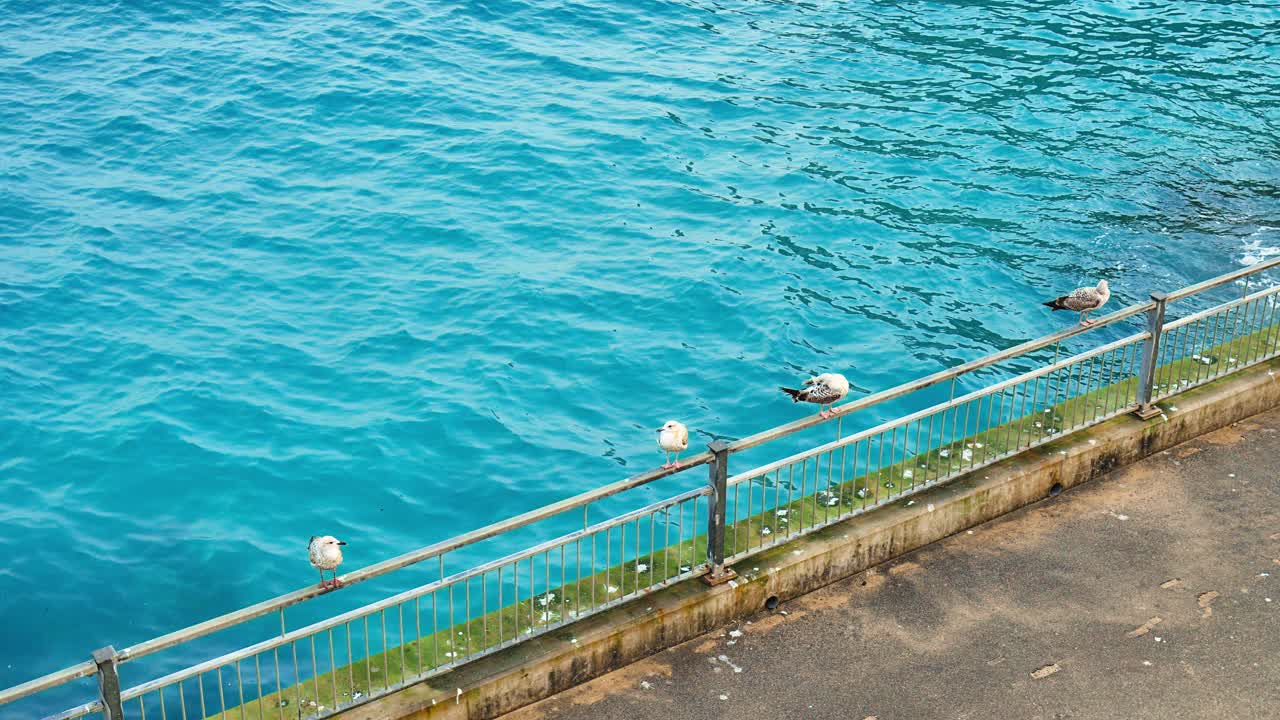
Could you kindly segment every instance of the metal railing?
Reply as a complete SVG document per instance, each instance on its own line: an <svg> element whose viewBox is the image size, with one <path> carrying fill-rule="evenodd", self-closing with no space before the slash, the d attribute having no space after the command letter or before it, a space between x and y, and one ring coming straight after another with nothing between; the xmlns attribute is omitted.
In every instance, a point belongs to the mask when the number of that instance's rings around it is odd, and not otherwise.
<svg viewBox="0 0 1280 720"><path fill-rule="evenodd" d="M726 560L735 561L785 540L901 498L1134 408L1137 359L1149 335L1142 332L911 414L745 472L729 479L730 530L726 539Z"/></svg>
<svg viewBox="0 0 1280 720"><path fill-rule="evenodd" d="M1130 411L1146 419L1161 414L1154 402L1280 354L1279 286L1263 286L1263 272L1280 266L1280 257L1130 306L1106 316L836 407L832 421L815 415L731 442L716 441L677 470L656 469L344 575L345 586L431 567L432 580L290 630L284 610L329 593L311 586L127 648L97 650L90 660L0 692L0 710L93 677L98 685L94 699L46 717L67 720L98 714L105 718L318 718L357 705L684 579L701 575L714 584L734 577L728 565L792 538L909 496L1012 455ZM247 628L252 621L278 614L279 628L264 639L122 690L118 666L225 631ZM505 537L581 511L581 525L518 552L450 571L453 555L492 538ZM607 500L702 466L708 466L709 481L593 523L589 511ZM836 437L730 476L729 456L771 448L774 442L834 423ZM847 434L843 424L859 413L950 382L947 399ZM1141 320L1138 330L1071 353L1070 341L1097 337ZM1167 322L1170 307L1193 298L1213 304ZM1238 297L1213 299L1213 293L1234 283L1242 286ZM968 390L985 372L1000 376Z"/></svg>

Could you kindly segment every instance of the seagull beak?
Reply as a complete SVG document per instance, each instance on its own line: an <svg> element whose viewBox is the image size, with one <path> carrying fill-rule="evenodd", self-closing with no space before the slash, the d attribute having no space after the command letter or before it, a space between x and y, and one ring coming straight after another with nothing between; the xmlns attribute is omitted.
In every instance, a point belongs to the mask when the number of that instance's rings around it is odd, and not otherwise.
<svg viewBox="0 0 1280 720"><path fill-rule="evenodd" d="M657 428L655 431L659 433L663 431L664 428Z"/></svg>
<svg viewBox="0 0 1280 720"><path fill-rule="evenodd" d="M337 545L344 546L348 544L344 541L338 541L337 544L339 544Z"/></svg>

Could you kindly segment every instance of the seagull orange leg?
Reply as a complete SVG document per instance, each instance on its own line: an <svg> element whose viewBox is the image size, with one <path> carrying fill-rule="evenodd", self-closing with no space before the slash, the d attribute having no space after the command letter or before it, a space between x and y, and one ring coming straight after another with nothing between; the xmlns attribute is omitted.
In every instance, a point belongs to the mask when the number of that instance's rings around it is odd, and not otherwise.
<svg viewBox="0 0 1280 720"><path fill-rule="evenodd" d="M336 568L332 571L333 573L332 587L335 589L343 587L343 583L337 578Z"/></svg>
<svg viewBox="0 0 1280 720"><path fill-rule="evenodd" d="M678 451L675 455L674 461L670 467L674 469L678 469L682 466L679 461L679 455Z"/></svg>
<svg viewBox="0 0 1280 720"><path fill-rule="evenodd" d="M320 570L319 572L321 580L320 585L322 587L327 587L327 582L325 579L323 570Z"/></svg>

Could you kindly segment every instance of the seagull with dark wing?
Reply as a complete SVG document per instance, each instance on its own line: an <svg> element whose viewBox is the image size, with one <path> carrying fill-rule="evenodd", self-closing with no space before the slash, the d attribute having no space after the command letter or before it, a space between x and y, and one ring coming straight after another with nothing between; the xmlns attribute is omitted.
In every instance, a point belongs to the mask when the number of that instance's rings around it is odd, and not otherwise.
<svg viewBox="0 0 1280 720"><path fill-rule="evenodd" d="M657 440L659 447L667 453L667 463L661 466L665 469L679 468L680 464L678 458L680 453L688 448L688 431L686 426L679 422L672 420L666 422L662 427L657 429L658 436ZM671 460L671 453L675 453L675 462Z"/></svg>
<svg viewBox="0 0 1280 720"><path fill-rule="evenodd" d="M824 418L830 418L834 414L829 410L830 405L844 398L847 394L850 388L848 380L843 375L836 373L825 373L804 381L802 390L782 387L782 391L792 397L793 402L807 402L819 404L821 408L820 415Z"/></svg>
<svg viewBox="0 0 1280 720"><path fill-rule="evenodd" d="M1107 280L1100 280L1096 287L1084 287L1075 289L1069 294L1043 304L1055 311L1065 309L1080 312L1080 325L1090 325L1093 321L1086 319L1089 312L1100 309L1108 300L1110 296Z"/></svg>
<svg viewBox="0 0 1280 720"><path fill-rule="evenodd" d="M342 583L337 577L336 569L343 561L343 554L340 546L348 544L331 536L311 536L309 543L309 558L311 563L320 573L322 587L336 588L341 587ZM334 572L332 581L327 581L324 574L326 570Z"/></svg>

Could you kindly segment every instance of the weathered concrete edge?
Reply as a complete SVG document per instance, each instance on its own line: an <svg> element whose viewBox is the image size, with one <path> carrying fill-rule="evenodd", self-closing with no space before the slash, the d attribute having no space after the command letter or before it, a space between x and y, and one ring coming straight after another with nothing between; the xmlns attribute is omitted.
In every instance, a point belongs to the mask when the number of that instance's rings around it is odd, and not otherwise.
<svg viewBox="0 0 1280 720"><path fill-rule="evenodd" d="M789 542L738 563L739 581L711 588L697 579L689 580L479 660L453 671L338 714L344 720L446 720L486 720L549 696L762 609L770 596L785 601L1047 497L1056 484L1066 489L1157 452L1280 405L1279 358L1189 391L1160 404L1166 415L1144 422L1128 414L963 476L915 497L912 506L902 501Z"/></svg>

